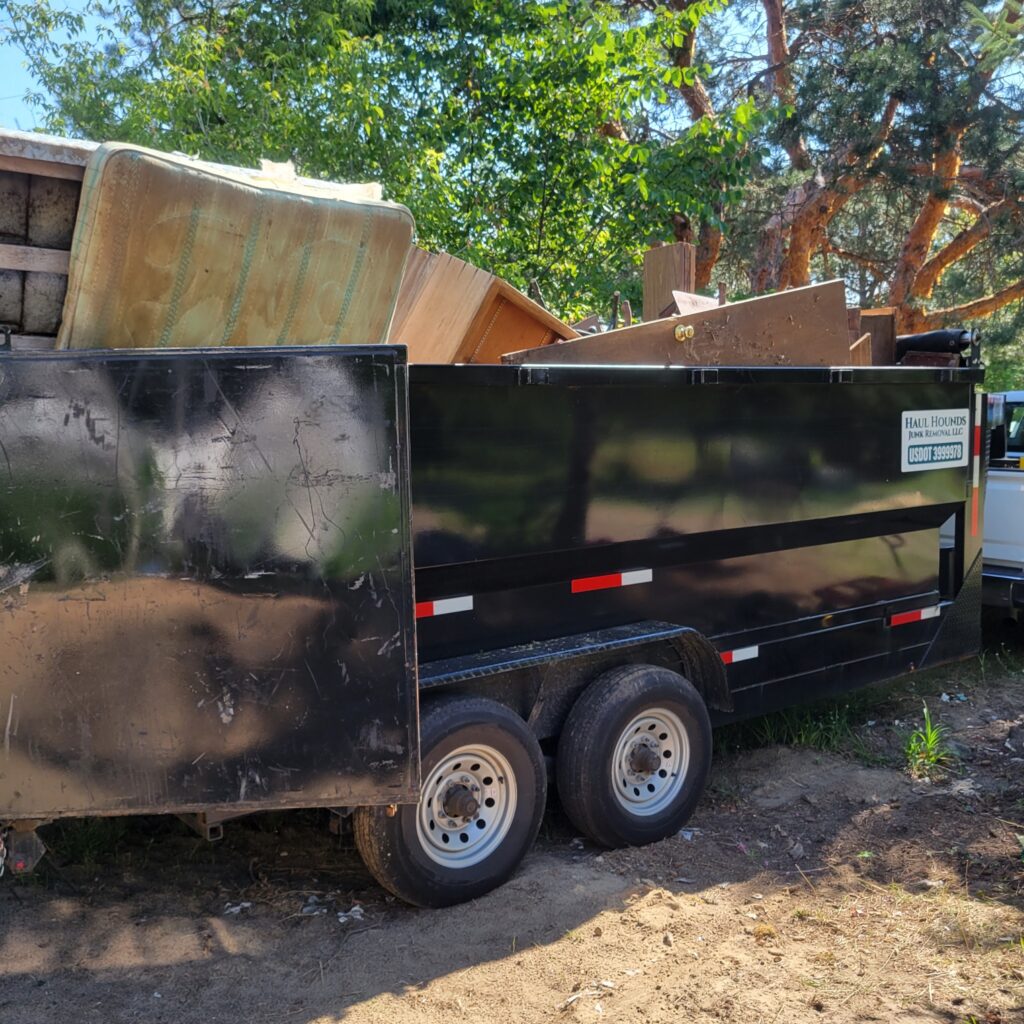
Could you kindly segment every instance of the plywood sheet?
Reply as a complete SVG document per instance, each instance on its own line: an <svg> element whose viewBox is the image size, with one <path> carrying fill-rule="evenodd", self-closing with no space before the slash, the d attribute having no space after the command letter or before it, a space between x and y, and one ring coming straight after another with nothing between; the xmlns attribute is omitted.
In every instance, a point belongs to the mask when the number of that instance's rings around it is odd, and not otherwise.
<svg viewBox="0 0 1024 1024"><path fill-rule="evenodd" d="M839 280L729 304L682 316L673 317L578 339L546 348L512 353L502 360L511 363L549 363L661 365L764 365L787 366L812 365L850 365L844 283Z"/></svg>

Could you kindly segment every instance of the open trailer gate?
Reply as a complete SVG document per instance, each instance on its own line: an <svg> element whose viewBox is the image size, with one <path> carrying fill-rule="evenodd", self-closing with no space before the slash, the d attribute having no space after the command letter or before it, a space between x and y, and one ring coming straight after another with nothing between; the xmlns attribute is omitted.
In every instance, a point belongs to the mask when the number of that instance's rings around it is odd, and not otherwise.
<svg viewBox="0 0 1024 1024"><path fill-rule="evenodd" d="M192 815L204 831L237 814L272 808L388 804L417 799L419 773L406 440L406 369L400 348L350 348L277 351L5 353L0 361L0 819L28 824L66 816L173 812Z"/></svg>

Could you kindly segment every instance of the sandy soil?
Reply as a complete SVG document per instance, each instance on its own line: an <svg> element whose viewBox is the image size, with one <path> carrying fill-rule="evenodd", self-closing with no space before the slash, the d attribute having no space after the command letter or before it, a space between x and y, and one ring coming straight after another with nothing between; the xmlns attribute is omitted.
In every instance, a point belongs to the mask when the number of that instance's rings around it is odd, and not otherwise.
<svg viewBox="0 0 1024 1024"><path fill-rule="evenodd" d="M435 1024L470 1021L802 1022L926 1022L1010 1024L1024 1019L1024 675L991 656L950 673L905 684L874 709L858 735L869 759L776 747L717 757L709 794L685 833L649 848L604 852L578 839L554 808L534 851L512 883L474 904L443 911L414 911L387 897L370 881L344 840L327 835L317 815L274 816L231 825L222 844L204 844L175 821L157 819L66 828L55 840L56 851L35 877L0 885L0 1020L19 1024L50 1022L247 1022ZM963 763L956 774L942 782L915 781L891 764L920 705L920 691L951 731Z"/></svg>

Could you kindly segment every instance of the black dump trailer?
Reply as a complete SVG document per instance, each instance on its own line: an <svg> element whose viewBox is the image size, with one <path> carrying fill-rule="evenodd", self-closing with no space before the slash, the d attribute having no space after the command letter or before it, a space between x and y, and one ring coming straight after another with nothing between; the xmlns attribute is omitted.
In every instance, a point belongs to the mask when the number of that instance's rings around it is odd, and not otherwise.
<svg viewBox="0 0 1024 1024"><path fill-rule="evenodd" d="M404 900L433 907L475 897L509 877L536 836L551 778L569 818L598 844L647 843L679 830L699 799L710 767L712 726L971 655L980 648L981 538L986 437L976 369L407 366L401 347L0 354L0 811L8 868L26 870L40 853L35 826L66 816L174 812L213 838L226 819L260 810L324 806L351 817L357 846L373 875Z"/></svg>

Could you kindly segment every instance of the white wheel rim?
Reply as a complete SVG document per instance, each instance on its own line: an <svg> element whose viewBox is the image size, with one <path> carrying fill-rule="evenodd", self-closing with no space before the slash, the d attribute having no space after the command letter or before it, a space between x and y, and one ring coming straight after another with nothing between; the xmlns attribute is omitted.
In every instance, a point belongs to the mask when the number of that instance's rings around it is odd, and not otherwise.
<svg viewBox="0 0 1024 1024"><path fill-rule="evenodd" d="M417 815L417 833L422 849L433 861L447 868L468 868L486 859L499 847L510 829L517 807L516 779L508 761L497 749L486 745L474 744L461 747L445 756L425 778ZM450 815L453 794L461 794L464 799L467 793L478 806L469 814Z"/></svg>
<svg viewBox="0 0 1024 1024"><path fill-rule="evenodd" d="M645 817L661 813L675 801L684 787L690 759L690 751L687 733L679 716L665 708L651 708L634 717L622 731L614 748L611 770L613 791L620 805L630 814Z"/></svg>

